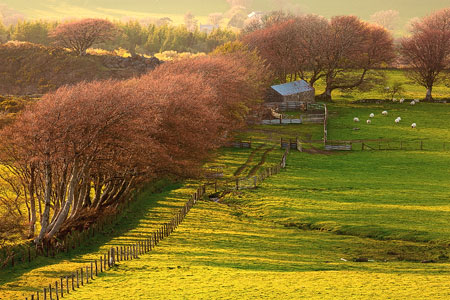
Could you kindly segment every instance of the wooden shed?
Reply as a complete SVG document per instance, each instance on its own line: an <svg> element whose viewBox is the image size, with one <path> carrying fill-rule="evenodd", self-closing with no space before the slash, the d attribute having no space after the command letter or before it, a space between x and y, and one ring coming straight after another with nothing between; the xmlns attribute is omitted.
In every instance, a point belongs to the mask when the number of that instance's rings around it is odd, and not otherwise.
<svg viewBox="0 0 450 300"><path fill-rule="evenodd" d="M315 89L309 85L306 81L302 80L296 81L278 85L275 85L271 87L268 97L268 102L296 102L311 103L315 102Z"/></svg>

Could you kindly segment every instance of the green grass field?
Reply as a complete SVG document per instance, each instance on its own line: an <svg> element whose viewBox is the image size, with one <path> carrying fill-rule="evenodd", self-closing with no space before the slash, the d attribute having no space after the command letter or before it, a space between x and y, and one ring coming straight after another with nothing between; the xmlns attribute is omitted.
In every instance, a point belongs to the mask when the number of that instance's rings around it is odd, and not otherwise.
<svg viewBox="0 0 450 300"><path fill-rule="evenodd" d="M405 76L407 71L399 70L391 70L382 71L386 79L385 85L392 87L394 83L401 83L404 91L395 96L396 99L404 98L407 99L424 99L426 94L426 89ZM378 85L368 91L362 91L355 89L348 91L334 90L332 94L333 100L340 102L350 102L363 99L385 99L386 95L382 93L385 86L380 86ZM446 86L442 83L437 83L433 89L433 97L436 99L450 99L450 87ZM316 94L322 94L325 88L325 83L320 79L314 86L316 90Z"/></svg>
<svg viewBox="0 0 450 300"><path fill-rule="evenodd" d="M260 187L227 195L220 204L202 200L189 214L182 225L153 251L137 260L120 263L115 269L98 277L91 283L64 299L115 299L119 298L158 299L448 299L450 292L447 283L450 278L450 192L448 188L450 153L440 148L420 151L356 151L327 155L293 152L289 155L287 169L265 181ZM24 297L88 259L95 258L99 250L139 239L141 234L148 232L168 218L175 208L182 205L195 182L184 185L173 185L160 194L143 193L129 214L103 239L94 240L75 256L61 258L52 265L45 259L32 270L26 269L1 275L0 299ZM422 138L437 143L448 138L450 106L446 104L432 104L420 103L413 107L406 104L350 104L343 102L330 104L330 137L334 139ZM257 136L269 146L271 141L276 144L280 136L320 135L321 125L294 125L281 127L259 126L243 133L243 137ZM224 179L233 179L233 173L245 163L253 150L227 148L220 151L214 165L224 165ZM353 116L363 119L370 112L377 114L371 125L359 123L360 130L354 131ZM281 155L281 150L275 150L268 155L267 164L275 163ZM260 161L263 151L259 149L243 174ZM408 123L413 119L418 123L418 129L412 131ZM397 125L392 123L398 113L405 121ZM381 110L388 110L388 117L381 116ZM354 262L363 258L368 262Z"/></svg>

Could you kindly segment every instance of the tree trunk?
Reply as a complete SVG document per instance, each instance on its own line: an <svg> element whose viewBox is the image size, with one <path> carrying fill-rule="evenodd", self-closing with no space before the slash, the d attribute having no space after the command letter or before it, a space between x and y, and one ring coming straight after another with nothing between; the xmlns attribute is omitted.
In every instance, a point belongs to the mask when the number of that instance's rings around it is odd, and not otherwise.
<svg viewBox="0 0 450 300"><path fill-rule="evenodd" d="M39 246L41 245L43 240L46 233L49 222L50 207L52 190L52 169L48 157L45 163L45 183L44 206L44 211L41 218L41 228L40 232L38 236L35 240L35 244Z"/></svg>
<svg viewBox="0 0 450 300"><path fill-rule="evenodd" d="M132 45L129 50L130 53L132 58L136 58L137 56L136 49L136 45Z"/></svg>
<svg viewBox="0 0 450 300"><path fill-rule="evenodd" d="M432 93L432 86L427 88L426 96L425 100L427 101L431 101L433 100Z"/></svg>
<svg viewBox="0 0 450 300"><path fill-rule="evenodd" d="M332 91L333 89L331 87L327 86L324 92L320 95L318 97L320 100L328 102L332 102Z"/></svg>
<svg viewBox="0 0 450 300"><path fill-rule="evenodd" d="M35 167L31 165L30 174L30 181L28 189L29 189L30 205L30 209L31 215L29 227L29 238L33 238L35 233L36 215L36 206L35 199L34 195L35 195L34 191L35 187Z"/></svg>
<svg viewBox="0 0 450 300"><path fill-rule="evenodd" d="M72 175L70 180L69 187L68 197L64 205L64 207L62 207L61 212L58 217L54 224L54 225L49 232L48 235L49 238L53 237L59 230L61 227L63 223L67 218L71 205L72 207L73 200L75 196L75 189L77 188L77 184L79 179L79 171L78 160L76 157L73 166Z"/></svg>

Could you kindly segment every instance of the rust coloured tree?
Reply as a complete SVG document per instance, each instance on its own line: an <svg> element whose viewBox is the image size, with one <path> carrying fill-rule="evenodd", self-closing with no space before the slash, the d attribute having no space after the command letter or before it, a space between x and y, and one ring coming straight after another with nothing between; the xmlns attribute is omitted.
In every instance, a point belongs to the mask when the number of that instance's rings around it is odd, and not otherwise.
<svg viewBox="0 0 450 300"><path fill-rule="evenodd" d="M114 24L107 20L101 19L82 19L84 20L75 21L58 25L49 35L54 41L58 45L72 50L80 56L86 55L86 50L94 44L112 39L117 31Z"/></svg>
<svg viewBox="0 0 450 300"><path fill-rule="evenodd" d="M450 7L436 12L412 24L411 31L411 36L402 40L400 50L403 61L411 70L406 74L417 83L426 88L426 93L425 100L429 101L433 99L432 94L433 86L441 80L445 80L444 75L449 75L445 71L450 69Z"/></svg>

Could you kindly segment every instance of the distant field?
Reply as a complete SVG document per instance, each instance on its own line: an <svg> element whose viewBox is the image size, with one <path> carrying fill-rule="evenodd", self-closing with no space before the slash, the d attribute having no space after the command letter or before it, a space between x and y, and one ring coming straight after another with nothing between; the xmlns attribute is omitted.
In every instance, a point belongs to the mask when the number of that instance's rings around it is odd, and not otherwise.
<svg viewBox="0 0 450 300"><path fill-rule="evenodd" d="M39 1L17 0L3 0L2 2L24 13L30 18L36 19L43 18L87 17L107 17L111 18L134 17L158 17L169 16L177 23L182 23L182 16L189 11L206 21L206 15L215 12L226 12L230 7L225 0L213 0L209 1L197 0L188 1L176 0L165 1L157 0L139 1L141 0L119 1L97 0L84 1L80 0L65 0L61 1L45 0ZM321 1L307 0L278 1L268 0L254 0L251 9L256 10L268 11L276 9L299 9L304 12L318 14L330 17L335 15L352 14L367 19L375 12L380 10L393 9L400 11L400 22L399 31L403 31L403 27L412 17L421 17L435 10L449 6L445 1L439 0L421 1L417 0L403 1L394 1L382 0L374 2L366 1L344 0L340 1L328 0Z"/></svg>
<svg viewBox="0 0 450 300"><path fill-rule="evenodd" d="M357 89L345 92L338 90L333 91L332 96L334 100L346 102L347 101L352 101L364 99L385 99L387 95L383 94L383 89L387 86L392 87L394 83L401 83L404 90L394 97L398 99L402 98L411 99L424 99L426 94L426 89L423 87L415 83L405 76L406 71L400 70L386 70L381 72L385 73L386 80L386 84L376 86L369 91L364 92ZM433 89L433 97L437 99L450 99L450 87L441 83L435 85ZM314 85L317 95L323 93L325 86L324 81L319 81Z"/></svg>

